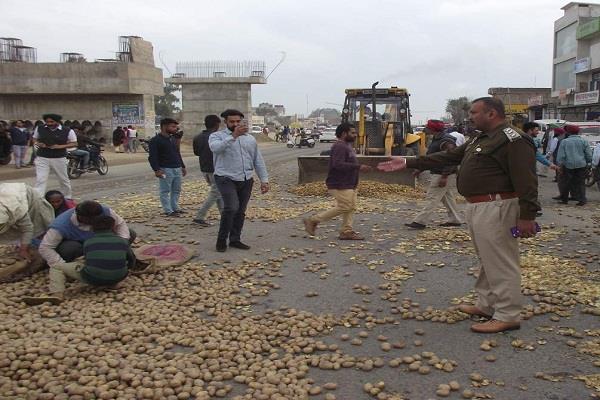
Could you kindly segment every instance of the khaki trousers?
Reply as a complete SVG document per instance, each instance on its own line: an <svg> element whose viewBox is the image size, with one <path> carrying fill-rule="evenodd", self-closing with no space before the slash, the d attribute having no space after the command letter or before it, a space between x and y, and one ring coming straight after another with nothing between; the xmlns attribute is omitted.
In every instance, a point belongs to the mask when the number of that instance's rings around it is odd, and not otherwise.
<svg viewBox="0 0 600 400"><path fill-rule="evenodd" d="M447 210L448 216L448 222L457 223L463 223L462 219L459 213L454 194L456 191L456 176L454 175L448 176L446 187L439 187L439 183L443 175L435 174L431 174L431 178L429 186L427 190L426 199L426 203L422 210L417 214L413 221L420 224L426 225L428 221L435 211L439 206L440 202L444 205Z"/></svg>
<svg viewBox="0 0 600 400"><path fill-rule="evenodd" d="M330 189L329 192L334 198L336 202L335 207L332 208L318 214L310 218L312 221L320 223L330 220L335 217L341 215L342 217L342 227L341 225L340 233L352 232L353 215L356 210L357 198L357 189Z"/></svg>
<svg viewBox="0 0 600 400"><path fill-rule="evenodd" d="M49 268L49 277L50 281L49 288L50 293L55 294L65 292L65 285L67 278L83 282L80 272L83 267L83 263L75 261L66 263L58 264Z"/></svg>
<svg viewBox="0 0 600 400"><path fill-rule="evenodd" d="M486 314L493 315L494 319L507 322L515 322L520 320L520 313L523 303L521 291L521 272L520 268L518 240L512 237L510 229L515 226L519 217L518 198L502 200L498 197L494 202L469 203L466 208L466 219L475 249L480 262L480 273L475 285L475 289L478 296L476 306Z"/></svg>

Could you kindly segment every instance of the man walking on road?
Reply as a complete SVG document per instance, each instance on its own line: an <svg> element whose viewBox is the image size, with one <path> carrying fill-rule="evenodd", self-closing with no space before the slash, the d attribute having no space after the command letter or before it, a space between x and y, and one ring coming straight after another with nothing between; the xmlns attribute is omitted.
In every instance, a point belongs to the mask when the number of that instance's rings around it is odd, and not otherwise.
<svg viewBox="0 0 600 400"><path fill-rule="evenodd" d="M214 157L214 174L215 181L223 200L223 207L216 246L216 251L223 252L227 250L227 240L229 240L229 247L247 250L251 247L241 242L241 235L245 218L245 212L251 195L253 184L253 174L255 169L261 183L261 193L265 194L269 191L268 174L265 164L254 137L248 134L248 123L244 120L244 115L238 110L229 109L220 114L226 125L226 129L210 134L209 145Z"/></svg>
<svg viewBox="0 0 600 400"><path fill-rule="evenodd" d="M149 140L149 155L148 160L157 178L159 178L159 193L161 205L166 216L171 217L177 217L183 212L179 207L179 199L181 191L182 177L186 176L186 169L178 148L175 145L172 136L178 130L178 122L170 118L166 118L161 120L160 124L161 132Z"/></svg>
<svg viewBox="0 0 600 400"><path fill-rule="evenodd" d="M426 223L432 215L436 208L442 203L447 210L448 216L448 221L439 225L446 227L460 226L463 222L461 217L454 197L454 193L456 186L456 180L455 176L457 169L456 165L448 167L439 167L430 169L431 179L430 184L427 190L425 207L419 212L412 222L404 225L414 229L426 229ZM428 148L427 154L431 154L452 149L456 147L455 143L456 139L449 134L444 134L444 122L437 120L429 120L425 129L433 134L433 139Z"/></svg>
<svg viewBox="0 0 600 400"><path fill-rule="evenodd" d="M222 212L223 206L223 202L214 178L214 171L213 154L209 146L209 138L211 134L219 130L221 121L217 115L207 115L204 121L206 129L194 137L193 142L193 150L195 155L199 157L200 169L204 178L209 185L209 192L206 199L198 210L196 216L192 221L206 228L211 225L206 220L206 214L211 207L216 204L220 212Z"/></svg>
<svg viewBox="0 0 600 400"><path fill-rule="evenodd" d="M59 181L60 190L68 200L72 198L72 192L70 182L67 173L67 162L66 157L68 148L76 147L77 143L77 138L74 131L61 125L62 116L55 114L46 114L42 116L45 124L37 127L33 135L34 143L38 147L37 154L35 161L36 173L36 181L35 188L41 196L45 196L48 178L50 170L53 170Z"/></svg>
<svg viewBox="0 0 600 400"><path fill-rule="evenodd" d="M449 151L436 153L412 160L396 157L391 161L379 164L378 169L389 172L409 168L422 170L449 165L460 165L458 176L458 190L467 200L466 216L472 240L481 265L475 287L478 297L475 305L463 305L458 308L465 313L489 318L488 322L471 325L472 331L482 333L494 333L520 328L520 314L523 302L521 291L521 277L518 242L510 230L514 230L521 237L533 237L536 233L535 215L540 208L537 197L537 177L535 167L535 147L531 138L517 130L505 122L504 104L499 99L484 97L473 101L470 112L470 120L481 133L469 139L466 144Z"/></svg>
<svg viewBox="0 0 600 400"><path fill-rule="evenodd" d="M359 179L359 171L364 172L372 170L370 166L359 164L352 144L356 140L357 134L355 127L348 123L342 123L336 129L337 142L332 145L329 163L329 171L326 180L327 188L336 201L335 207L303 220L306 232L314 237L318 224L332 219L338 215L342 215L342 225L340 230L339 239L344 240L364 240L363 236L353 230L352 223L357 201L357 187Z"/></svg>
<svg viewBox="0 0 600 400"><path fill-rule="evenodd" d="M570 135L559 143L556 162L561 168L561 174L559 177L560 202L567 205L569 198L569 191L574 199L578 201L577 206L583 206L587 203L585 185L586 170L592 161L592 151L588 142L579 135L579 127L575 125L565 125L564 129Z"/></svg>

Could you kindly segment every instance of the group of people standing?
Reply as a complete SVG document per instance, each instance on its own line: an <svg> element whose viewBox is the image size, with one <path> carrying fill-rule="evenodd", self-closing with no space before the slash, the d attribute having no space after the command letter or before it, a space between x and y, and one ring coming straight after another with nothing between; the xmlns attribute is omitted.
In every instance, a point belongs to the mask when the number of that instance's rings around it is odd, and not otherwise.
<svg viewBox="0 0 600 400"><path fill-rule="evenodd" d="M35 156L35 151L32 140L32 132L30 128L25 126L24 120L17 120L8 125L0 124L0 165L6 165L13 161L16 169L32 166ZM29 158L27 158L28 148L32 148Z"/></svg>
<svg viewBox="0 0 600 400"><path fill-rule="evenodd" d="M138 134L136 129L131 125L125 127L119 126L113 131L112 136L112 140L114 148L116 153L136 153L138 146Z"/></svg>
<svg viewBox="0 0 600 400"><path fill-rule="evenodd" d="M246 209L251 196L254 180L253 176L256 171L261 183L261 194L269 191L268 175L265 164L255 139L248 131L248 124L239 110L228 109L221 114L221 118L216 115L208 115L204 121L206 129L193 139L194 152L199 158L200 167L203 177L209 185L209 194L195 215L192 221L204 227L211 225L206 219L207 211L216 204L221 215L215 250L222 252L231 247L247 250L251 247L241 241ZM178 121L166 117L160 122L161 132L149 141L149 162L154 174L159 180L159 196L164 215L168 217L179 217L186 212L179 205L182 179L187 173L178 145ZM223 121L226 128L219 129Z"/></svg>

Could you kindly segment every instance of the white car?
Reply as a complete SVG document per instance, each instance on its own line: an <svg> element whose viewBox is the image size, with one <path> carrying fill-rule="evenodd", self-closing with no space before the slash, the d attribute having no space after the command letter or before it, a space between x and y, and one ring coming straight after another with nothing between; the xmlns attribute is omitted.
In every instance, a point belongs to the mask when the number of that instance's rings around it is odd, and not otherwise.
<svg viewBox="0 0 600 400"><path fill-rule="evenodd" d="M252 134L261 134L262 132L262 128L259 126L252 126L251 131Z"/></svg>
<svg viewBox="0 0 600 400"><path fill-rule="evenodd" d="M320 136L319 137L319 141L322 142L335 142L337 139L335 132L336 132L336 128L326 128L326 129L322 131Z"/></svg>

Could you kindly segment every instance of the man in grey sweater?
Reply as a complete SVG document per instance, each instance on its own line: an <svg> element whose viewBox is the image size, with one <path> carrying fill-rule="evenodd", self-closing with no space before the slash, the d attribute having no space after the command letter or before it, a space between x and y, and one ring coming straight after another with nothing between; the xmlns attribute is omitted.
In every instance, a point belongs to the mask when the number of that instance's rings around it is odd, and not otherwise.
<svg viewBox="0 0 600 400"><path fill-rule="evenodd" d="M209 145L214 157L214 179L224 202L216 246L217 251L224 252L227 248L227 240L229 240L229 246L241 249L247 250L251 247L241 242L241 234L245 218L245 213L251 194L254 181L253 176L255 170L261 182L261 194L269 191L268 175L265 164L254 137L248 134L248 126L242 113L237 110L229 109L220 114L226 125L226 129L210 134Z"/></svg>

